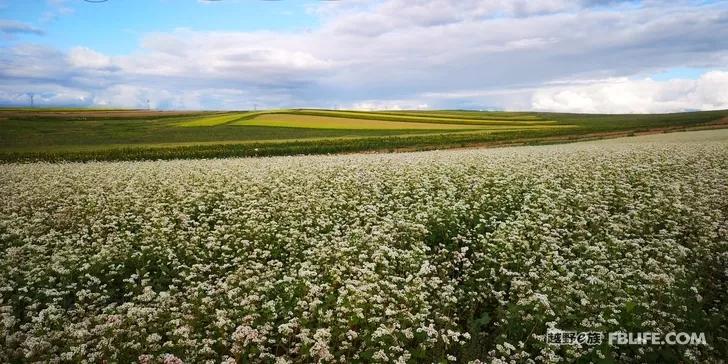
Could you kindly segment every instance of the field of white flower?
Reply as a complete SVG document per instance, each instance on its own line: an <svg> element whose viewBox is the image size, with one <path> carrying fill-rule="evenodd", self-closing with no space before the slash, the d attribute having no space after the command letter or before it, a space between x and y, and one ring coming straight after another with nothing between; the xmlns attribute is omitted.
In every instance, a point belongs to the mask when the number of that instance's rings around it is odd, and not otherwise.
<svg viewBox="0 0 728 364"><path fill-rule="evenodd" d="M552 146L394 154L181 161L0 165L0 362L211 362L540 362L580 360L584 362L720 362L728 353L728 138L702 142L679 141L670 144L654 137L650 143L599 143ZM547 326L584 331L705 332L708 346L551 346L543 343Z"/></svg>

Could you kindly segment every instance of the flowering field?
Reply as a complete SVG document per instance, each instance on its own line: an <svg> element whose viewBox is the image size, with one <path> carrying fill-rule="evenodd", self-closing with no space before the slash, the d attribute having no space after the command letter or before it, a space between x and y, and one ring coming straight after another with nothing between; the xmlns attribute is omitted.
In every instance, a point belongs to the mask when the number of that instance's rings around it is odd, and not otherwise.
<svg viewBox="0 0 728 364"><path fill-rule="evenodd" d="M608 142L554 146L394 154L139 162L0 164L0 362L277 362L541 362L562 360L592 362L694 361L717 362L728 356L728 132L709 131L724 137L698 143L679 137L668 142L655 137L644 143ZM706 333L708 346L550 346L543 342L547 327L589 331L681 331Z"/></svg>

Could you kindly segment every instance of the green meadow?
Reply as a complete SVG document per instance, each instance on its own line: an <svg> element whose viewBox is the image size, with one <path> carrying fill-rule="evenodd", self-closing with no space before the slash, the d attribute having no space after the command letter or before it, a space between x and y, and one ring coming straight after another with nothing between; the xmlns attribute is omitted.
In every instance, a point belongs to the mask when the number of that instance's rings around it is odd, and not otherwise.
<svg viewBox="0 0 728 364"><path fill-rule="evenodd" d="M225 112L164 112L141 110L55 109L0 109L0 161L48 160L58 161L212 158L220 157L342 153L369 151L420 150L458 147L556 143L636 134L723 127L727 122L728 110L666 114L614 115L512 112L486 112L457 110L425 111L350 111L307 109Z"/></svg>

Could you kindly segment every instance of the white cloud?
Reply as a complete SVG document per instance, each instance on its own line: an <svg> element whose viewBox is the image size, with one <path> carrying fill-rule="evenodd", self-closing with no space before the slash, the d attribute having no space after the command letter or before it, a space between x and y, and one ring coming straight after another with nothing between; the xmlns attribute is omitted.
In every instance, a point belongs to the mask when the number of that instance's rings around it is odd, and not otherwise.
<svg viewBox="0 0 728 364"><path fill-rule="evenodd" d="M226 108L320 106L340 105L361 108L415 108L426 103L431 108L480 108L586 110L620 112L697 108L723 105L721 83L711 89L709 80L700 81L705 85L692 91L690 81L660 82L633 78L676 67L720 69L728 62L728 5L724 4L701 4L690 2L647 2L640 6L632 2L581 0L566 0L422 1L388 0L373 2L355 0L344 2L325 2L310 10L320 18L320 27L295 33L286 31L224 32L181 29L144 35L139 49L129 54L112 57L82 46L66 52L37 46L22 45L0 49L0 80L20 91L51 84L94 95L89 100L122 106L145 107L147 96L163 108ZM68 7L64 1L53 0L58 8ZM680 92L700 94L686 99Z"/></svg>
<svg viewBox="0 0 728 364"><path fill-rule="evenodd" d="M7 35L11 34L26 33L41 35L46 33L42 30L27 23L16 21L14 20L0 19L0 33L3 33Z"/></svg>
<svg viewBox="0 0 728 364"><path fill-rule="evenodd" d="M360 101L352 104L342 105L346 109L368 111L385 110L424 110L429 109L429 105L418 100L366 100L364 101ZM337 107L343 107L338 105L337 105Z"/></svg>
<svg viewBox="0 0 728 364"><path fill-rule="evenodd" d="M591 83L550 87L534 92L532 99L532 108L537 110L565 112L606 113L653 113L695 110L728 109L728 72L715 71L706 73L696 80L685 79L658 81L647 78L637 80L625 78L608 79Z"/></svg>
<svg viewBox="0 0 728 364"><path fill-rule="evenodd" d="M68 60L72 66L80 68L97 69L104 69L112 66L112 58L85 47L75 47L68 53Z"/></svg>
<svg viewBox="0 0 728 364"><path fill-rule="evenodd" d="M148 35L143 41L143 52L120 58L118 64L125 73L152 76L193 78L214 81L218 80L237 81L258 84L268 84L288 80L292 81L310 79L331 67L331 62L315 55L302 46L297 37L266 33L204 32L195 32L187 30L178 30L173 32Z"/></svg>
<svg viewBox="0 0 728 364"><path fill-rule="evenodd" d="M16 79L24 79L28 80L39 79L43 80L52 79L62 79L66 77L68 68L65 61L63 53L57 50L45 47L33 45L20 45L10 48L0 49L0 78L7 83L11 80Z"/></svg>
<svg viewBox="0 0 728 364"><path fill-rule="evenodd" d="M45 22L49 22L53 21L62 16L66 16L74 13L76 11L68 4L70 0L46 0L47 6L47 10L42 14L41 21Z"/></svg>
<svg viewBox="0 0 728 364"><path fill-rule="evenodd" d="M93 103L92 94L75 88L70 88L57 85L50 83L43 83L32 86L21 86L10 84L4 84L0 85L0 104L5 104L26 106L30 104L30 94L33 94L35 105L56 106L62 105L73 106L86 106Z"/></svg>

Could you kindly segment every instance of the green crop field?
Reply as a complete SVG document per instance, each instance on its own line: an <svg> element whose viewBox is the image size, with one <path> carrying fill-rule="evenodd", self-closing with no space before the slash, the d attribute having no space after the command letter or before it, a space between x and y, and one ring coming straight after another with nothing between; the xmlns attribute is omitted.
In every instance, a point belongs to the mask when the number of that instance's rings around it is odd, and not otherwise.
<svg viewBox="0 0 728 364"><path fill-rule="evenodd" d="M668 114L614 115L463 111L378 111L372 112L307 109L276 110L249 112L161 112L141 110L27 109L0 109L0 161L43 160L119 160L201 158L303 154L319 154L366 151L415 150L505 144L539 144L611 137L644 132L658 132L700 128L716 128L726 125L727 110Z"/></svg>

